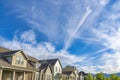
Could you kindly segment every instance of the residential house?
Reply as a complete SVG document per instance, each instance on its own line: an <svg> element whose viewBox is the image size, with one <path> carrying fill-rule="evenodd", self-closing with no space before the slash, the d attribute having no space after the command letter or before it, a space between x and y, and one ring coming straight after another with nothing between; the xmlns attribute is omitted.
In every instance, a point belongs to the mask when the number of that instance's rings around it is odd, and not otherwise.
<svg viewBox="0 0 120 80"><path fill-rule="evenodd" d="M45 60L40 60L41 65L42 64L45 63L49 63L51 66L53 76L52 74L53 77L53 80L61 80L62 78L62 67L61 63L59 59L45 59L47 60L43 59Z"/></svg>
<svg viewBox="0 0 120 80"><path fill-rule="evenodd" d="M27 55L21 50L11 50L4 48L0 47L0 80L35 80L36 76L36 74L38 70L35 66L38 61L36 61L38 60L34 58Z"/></svg>
<svg viewBox="0 0 120 80"><path fill-rule="evenodd" d="M72 71L63 71L62 76L62 80L76 80L76 76L74 72Z"/></svg>
<svg viewBox="0 0 120 80"><path fill-rule="evenodd" d="M45 64L41 64L40 69L40 79L38 80L52 80L52 71L51 67L49 63L43 63Z"/></svg>
<svg viewBox="0 0 120 80"><path fill-rule="evenodd" d="M75 79L75 80L79 80L79 75L78 74L79 72L76 67L72 66L68 66L70 65L66 66L63 70L63 72L68 72L66 71L70 72L68 71L74 72L76 76Z"/></svg>
<svg viewBox="0 0 120 80"><path fill-rule="evenodd" d="M89 75L83 71L80 71L79 74L79 80L84 80L85 76Z"/></svg>

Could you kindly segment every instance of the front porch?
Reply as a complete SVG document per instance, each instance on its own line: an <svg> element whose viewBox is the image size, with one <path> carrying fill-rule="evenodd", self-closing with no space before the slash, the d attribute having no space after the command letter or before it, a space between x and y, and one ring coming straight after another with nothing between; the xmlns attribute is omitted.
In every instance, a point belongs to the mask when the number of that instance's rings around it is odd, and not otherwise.
<svg viewBox="0 0 120 80"><path fill-rule="evenodd" d="M6 70L0 69L0 80L35 80L35 73L33 72L22 71L16 70Z"/></svg>

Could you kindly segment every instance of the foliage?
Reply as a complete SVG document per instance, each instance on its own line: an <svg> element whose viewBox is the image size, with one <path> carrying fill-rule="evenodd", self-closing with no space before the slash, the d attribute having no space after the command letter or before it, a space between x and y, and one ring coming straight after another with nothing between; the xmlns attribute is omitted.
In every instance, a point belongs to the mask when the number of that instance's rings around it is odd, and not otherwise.
<svg viewBox="0 0 120 80"><path fill-rule="evenodd" d="M88 75L84 77L84 80L120 80L120 76L119 76L116 74L112 74L108 77L105 77L103 73L101 72L102 73L97 73L97 74L93 76L93 75L89 73Z"/></svg>
<svg viewBox="0 0 120 80"><path fill-rule="evenodd" d="M94 76L93 76L89 73L85 78L85 80L94 80Z"/></svg>
<svg viewBox="0 0 120 80"><path fill-rule="evenodd" d="M102 73L97 73L96 76L96 80L106 80L106 79L103 73L101 72Z"/></svg>

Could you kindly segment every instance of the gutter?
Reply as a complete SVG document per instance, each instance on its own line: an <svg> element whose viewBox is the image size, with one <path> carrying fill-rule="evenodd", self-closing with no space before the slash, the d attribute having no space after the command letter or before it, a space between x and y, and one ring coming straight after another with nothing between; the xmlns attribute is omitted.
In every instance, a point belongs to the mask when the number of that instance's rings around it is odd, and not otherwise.
<svg viewBox="0 0 120 80"><path fill-rule="evenodd" d="M4 69L8 69L17 70L26 71L33 72L37 72L33 70L28 70L16 68L9 67L3 66L0 65L0 68Z"/></svg>

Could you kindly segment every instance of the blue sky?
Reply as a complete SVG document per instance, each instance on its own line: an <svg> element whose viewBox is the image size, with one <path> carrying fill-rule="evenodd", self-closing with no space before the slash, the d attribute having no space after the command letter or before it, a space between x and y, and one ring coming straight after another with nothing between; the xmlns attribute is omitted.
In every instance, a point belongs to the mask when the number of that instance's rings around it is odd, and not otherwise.
<svg viewBox="0 0 120 80"><path fill-rule="evenodd" d="M120 17L120 1L118 0L28 0L10 0L12 1L4 0L0 0L0 46L6 47L14 50L18 49L22 49L25 53L35 57L39 59L55 58L59 58L61 61L63 65L63 67L67 65L73 65L77 67L80 71L82 70L88 72L96 73L97 72L113 73L120 72Z"/></svg>

